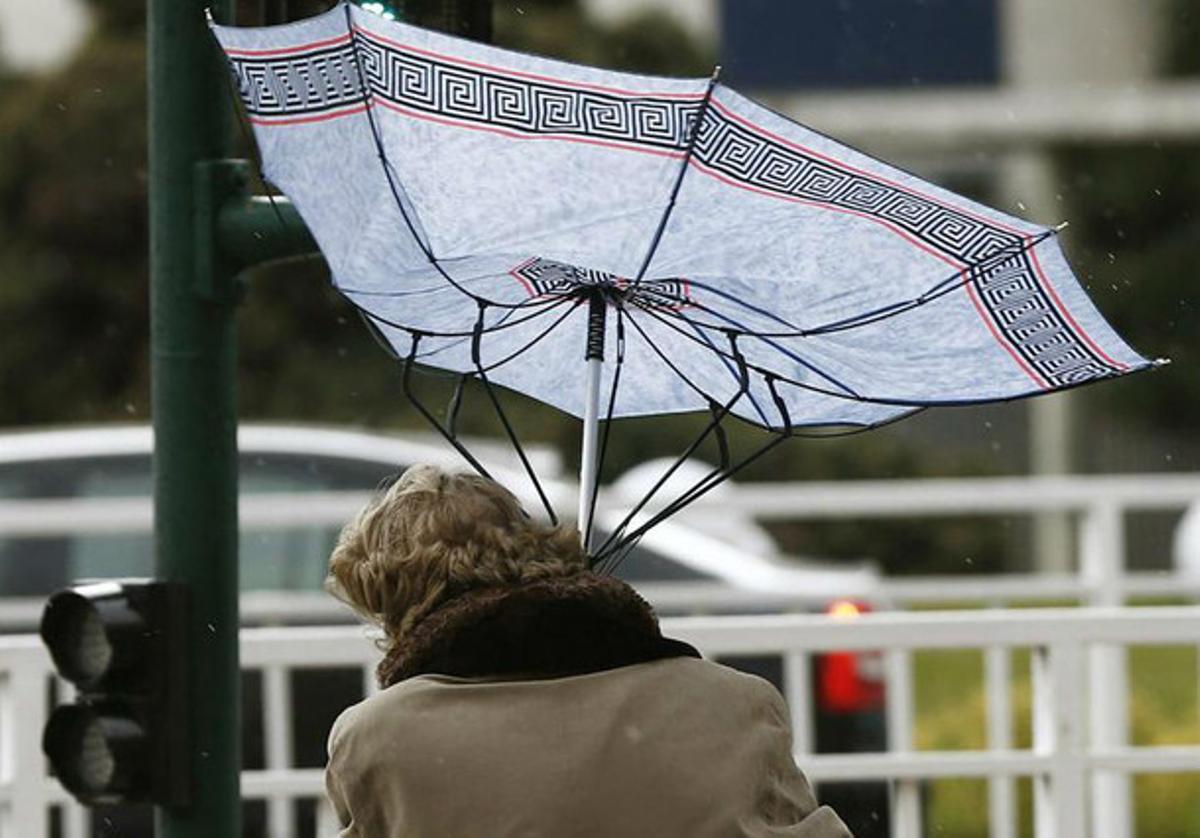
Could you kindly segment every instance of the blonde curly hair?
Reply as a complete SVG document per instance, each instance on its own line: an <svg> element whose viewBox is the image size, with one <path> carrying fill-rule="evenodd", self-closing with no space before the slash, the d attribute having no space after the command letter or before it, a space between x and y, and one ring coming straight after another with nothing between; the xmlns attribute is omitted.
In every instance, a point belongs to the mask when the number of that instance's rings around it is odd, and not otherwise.
<svg viewBox="0 0 1200 838"><path fill-rule="evenodd" d="M445 601L469 589L513 586L549 578L575 576L588 568L577 530L566 526L549 527L532 520L512 494L494 481L475 475L450 473L429 464L410 467L394 484L373 499L342 531L330 559L326 590L383 629L389 642L395 642Z"/></svg>

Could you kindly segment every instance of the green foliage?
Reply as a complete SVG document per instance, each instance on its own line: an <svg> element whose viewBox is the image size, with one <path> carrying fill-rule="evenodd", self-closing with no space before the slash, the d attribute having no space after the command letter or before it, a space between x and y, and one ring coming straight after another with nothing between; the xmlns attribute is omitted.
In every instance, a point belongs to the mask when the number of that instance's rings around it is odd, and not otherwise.
<svg viewBox="0 0 1200 838"><path fill-rule="evenodd" d="M1178 76L1191 76L1200 75L1200 10L1194 0L1171 0L1168 4L1167 21L1165 32L1167 44L1166 55L1166 70L1169 75Z"/></svg>
<svg viewBox="0 0 1200 838"><path fill-rule="evenodd" d="M145 30L146 0L88 0L87 4L92 15L93 24L101 38L116 37L142 37Z"/></svg>
<svg viewBox="0 0 1200 838"><path fill-rule="evenodd" d="M921 651L914 656L914 678L917 715L914 739L918 750L972 750L986 747L986 695L982 685L983 665L979 651ZM1200 726L1195 714L1196 652L1190 647L1139 647L1130 650L1130 741L1137 745L1193 745L1200 741ZM1200 828L1200 774L1146 774L1134 778L1136 834L1167 838L1195 836ZM925 817L932 834L984 838L987 834L987 787L983 781L940 780L927 783L924 790ZM1032 692L1028 675L1028 651L1013 655L1013 679L1010 694L1015 748L1031 747ZM1018 783L1018 808L1023 836L1032 834L1029 782Z"/></svg>
<svg viewBox="0 0 1200 838"><path fill-rule="evenodd" d="M110 418L144 411L146 387L147 296L144 54L140 37L94 39L65 72L47 79L13 84L0 104L0 308L5 314L5 327L0 332L0 423L25 424Z"/></svg>
<svg viewBox="0 0 1200 838"><path fill-rule="evenodd" d="M1097 387L1086 392L1088 402L1149 430L1191 431L1200 419L1200 378L1193 374L1200 357L1200 276L1197 272L1196 243L1200 237L1200 146L1153 143L1149 146L1075 148L1063 150L1059 156L1063 193L1072 222L1068 244L1086 286L1117 330L1149 357L1170 357L1172 365L1153 374L1134 377L1113 386Z"/></svg>
<svg viewBox="0 0 1200 838"><path fill-rule="evenodd" d="M495 15L496 42L507 47L582 63L630 71L665 75L706 76L712 71L713 58L697 47L685 31L666 15L652 12L639 14L613 27L606 27L587 17L578 3L559 0L533 0L533 2L497 3Z"/></svg>

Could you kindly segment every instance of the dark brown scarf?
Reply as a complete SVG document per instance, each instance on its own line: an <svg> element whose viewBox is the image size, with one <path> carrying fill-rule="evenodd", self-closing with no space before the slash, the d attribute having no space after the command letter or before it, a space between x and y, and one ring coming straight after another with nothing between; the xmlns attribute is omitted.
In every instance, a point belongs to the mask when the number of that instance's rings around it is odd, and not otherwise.
<svg viewBox="0 0 1200 838"><path fill-rule="evenodd" d="M391 646L376 672L381 688L420 674L440 674L464 677L550 677L587 673L670 657L700 657L693 647L662 636L651 607L628 585L620 580L585 572L573 577L551 579L513 587L472 589L455 596L425 617L404 637Z"/></svg>

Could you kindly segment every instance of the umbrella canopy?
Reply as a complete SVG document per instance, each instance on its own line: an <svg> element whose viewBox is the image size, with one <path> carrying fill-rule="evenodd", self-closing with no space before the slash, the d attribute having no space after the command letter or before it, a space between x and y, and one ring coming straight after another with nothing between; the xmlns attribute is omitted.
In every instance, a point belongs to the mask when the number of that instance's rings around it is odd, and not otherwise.
<svg viewBox="0 0 1200 838"><path fill-rule="evenodd" d="M512 52L391 21L347 4L305 21L268 28L215 27L257 138L265 175L294 201L331 267L335 284L404 358L496 382L578 416L596 412L596 392L610 393L610 417L703 410L718 405L767 429L877 425L924 406L1013 399L1120 375L1150 366L1109 327L1072 275L1053 230L995 211L854 150L764 108L713 79L674 79L620 73ZM594 375L583 375L589 329ZM618 349L600 364L601 340Z"/></svg>

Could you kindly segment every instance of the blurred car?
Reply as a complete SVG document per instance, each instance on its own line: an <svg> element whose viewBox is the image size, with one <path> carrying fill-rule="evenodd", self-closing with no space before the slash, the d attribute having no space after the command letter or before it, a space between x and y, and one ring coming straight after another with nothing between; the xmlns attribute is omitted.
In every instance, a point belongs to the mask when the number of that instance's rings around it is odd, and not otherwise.
<svg viewBox="0 0 1200 838"><path fill-rule="evenodd" d="M0 630L33 631L45 596L79 578L154 575L150 514L152 431L148 426L81 428L0 435ZM393 436L326 427L250 424L239 427L240 577L243 622L285 624L352 621L353 615L321 591L327 558L342 524L371 491L416 462L430 462L450 468L462 467L458 455L438 439L416 434ZM840 595L869 593L876 577L869 568L797 563L777 555L770 535L751 519L686 513L649 531L614 571L635 586L663 614L797 610L818 611L841 607ZM823 753L884 749L882 677L870 654L847 653L814 657L815 745ZM358 672L297 671L296 694L307 697L295 707L294 756L297 768L323 766L325 732L340 709L362 697ZM821 793L841 809L874 812L868 826L882 824L883 831L856 829L860 835L886 834L887 791L881 783L829 785ZM531 511L541 507L508 447L482 440L470 446L497 478L514 490ZM598 512L597 527L600 539L617 526L659 465L652 463L633 470L612 487L609 504ZM260 673L244 675L244 763L248 769L264 765ZM574 501L576 487L562 480L556 453L534 447L529 452L554 504L567 509ZM784 689L784 667L778 655L724 659L725 663L762 676ZM120 831L94 834L147 835L145 813L107 811L93 821L122 825ZM251 800L247 807L245 836L266 835L265 808ZM674 480L687 481L696 475L688 464Z"/></svg>

